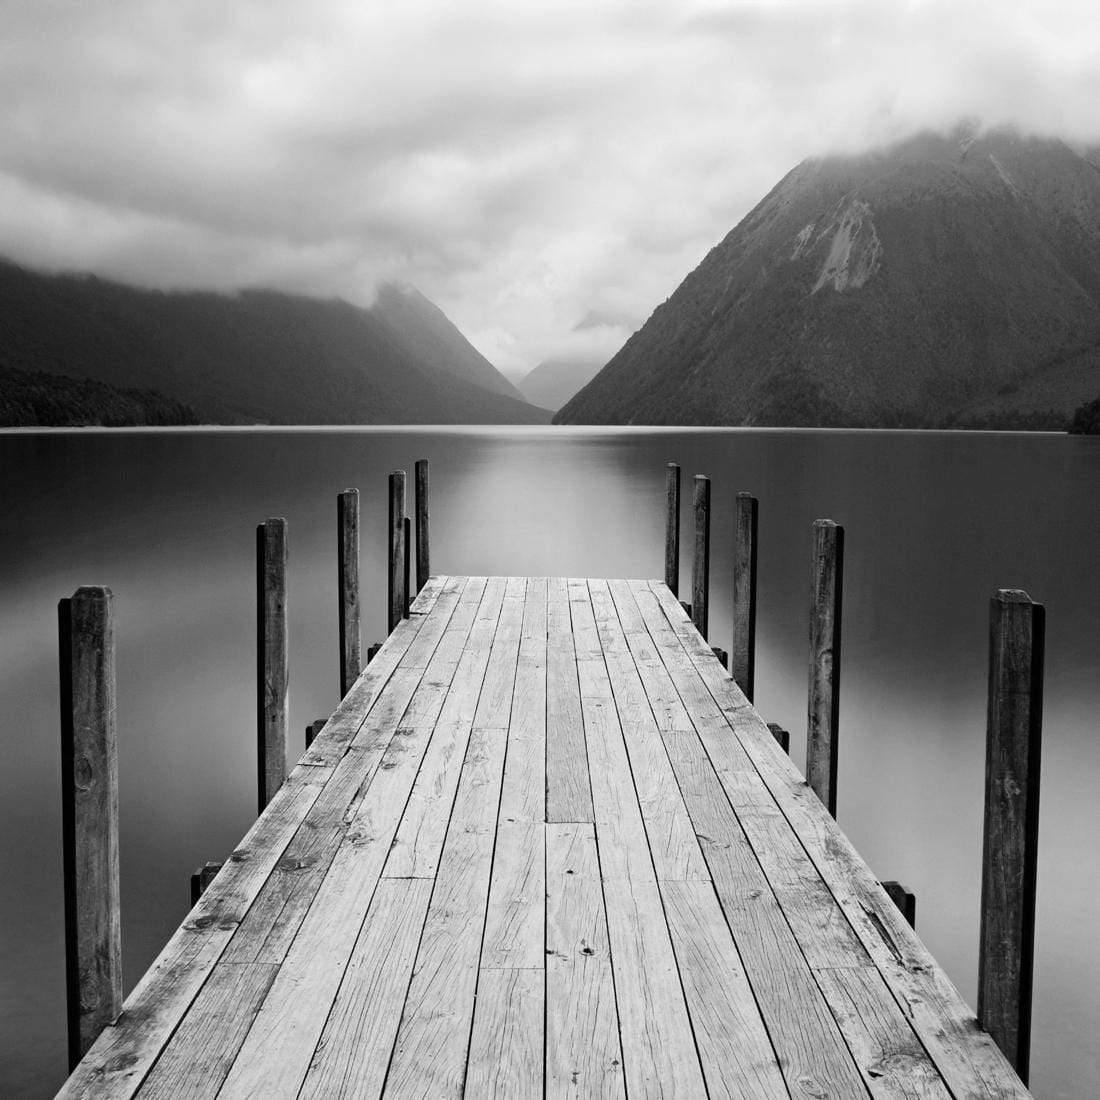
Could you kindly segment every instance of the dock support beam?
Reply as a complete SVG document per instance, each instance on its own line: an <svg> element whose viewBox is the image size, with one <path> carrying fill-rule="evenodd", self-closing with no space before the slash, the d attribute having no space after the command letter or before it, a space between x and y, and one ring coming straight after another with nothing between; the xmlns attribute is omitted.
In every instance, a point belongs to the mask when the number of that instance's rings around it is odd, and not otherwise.
<svg viewBox="0 0 1100 1100"><path fill-rule="evenodd" d="M191 875L191 907L195 906L207 888L222 868L222 863L209 861Z"/></svg>
<svg viewBox="0 0 1100 1100"><path fill-rule="evenodd" d="M327 719L322 718L314 721L305 727L305 743L307 751L310 748L317 736L323 729L327 723Z"/></svg>
<svg viewBox="0 0 1100 1100"><path fill-rule="evenodd" d="M412 597L411 585L412 581L411 566L411 519L406 515L403 519L403 545L404 549L403 580L404 599L403 618L408 618Z"/></svg>
<svg viewBox="0 0 1100 1100"><path fill-rule="evenodd" d="M388 630L392 632L405 615L406 603L406 594L404 590L406 573L405 522L405 484L406 476L404 471L394 471L389 477L388 530Z"/></svg>
<svg viewBox="0 0 1100 1100"><path fill-rule="evenodd" d="M416 593L420 593L430 576L430 544L429 521L430 494L429 463L427 459L420 459L415 464L415 503L416 525Z"/></svg>
<svg viewBox="0 0 1100 1100"><path fill-rule="evenodd" d="M82 1058L104 1027L116 1021L122 1007L120 905L118 851L118 794L115 649L111 591L102 587L80 587L70 599L61 600L58 607L61 734L64 893L69 1068Z"/></svg>
<svg viewBox="0 0 1100 1100"><path fill-rule="evenodd" d="M286 778L287 713L288 707L287 558L286 519L270 518L257 528L258 626L258 741L258 808L261 814Z"/></svg>
<svg viewBox="0 0 1100 1100"><path fill-rule="evenodd" d="M736 501L733 589L733 637L731 655L731 675L749 701L753 701L755 652L758 501L748 492L738 492Z"/></svg>
<svg viewBox="0 0 1100 1100"><path fill-rule="evenodd" d="M881 882L881 886L912 928L915 928L916 897L914 893L908 890L899 882L891 880Z"/></svg>
<svg viewBox="0 0 1100 1100"><path fill-rule="evenodd" d="M359 570L359 543L360 539L359 494L358 489L345 489L338 497L338 576L339 610L340 688L340 698L345 697L361 673L361 648Z"/></svg>
<svg viewBox="0 0 1100 1100"><path fill-rule="evenodd" d="M665 583L674 596L678 596L679 574L680 510L680 466L675 463L668 463L666 475L666 495L667 499L665 561Z"/></svg>
<svg viewBox="0 0 1100 1100"><path fill-rule="evenodd" d="M991 598L987 744L978 993L978 1018L1026 1084L1029 1070L1039 809L1045 610L1021 590L1000 590Z"/></svg>
<svg viewBox="0 0 1100 1100"><path fill-rule="evenodd" d="M694 550L692 584L692 620L701 635L706 639L708 628L709 567L710 561L710 479L704 475L694 475Z"/></svg>
<svg viewBox="0 0 1100 1100"><path fill-rule="evenodd" d="M768 728L771 733L783 752L789 755L790 751L790 732L776 723L768 723Z"/></svg>
<svg viewBox="0 0 1100 1100"><path fill-rule="evenodd" d="M813 529L813 569L811 591L809 637L810 644L806 775L808 783L835 819L837 806L838 724L840 675L844 529L830 520L816 520Z"/></svg>

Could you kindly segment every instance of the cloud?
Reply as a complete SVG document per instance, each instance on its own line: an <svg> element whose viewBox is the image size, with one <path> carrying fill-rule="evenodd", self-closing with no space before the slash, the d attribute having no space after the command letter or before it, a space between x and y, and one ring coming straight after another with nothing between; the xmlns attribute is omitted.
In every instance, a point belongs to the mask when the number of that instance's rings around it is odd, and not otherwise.
<svg viewBox="0 0 1100 1100"><path fill-rule="evenodd" d="M801 158L830 151L855 151L966 116L1086 141L1100 141L1100 10L1077 0L1021 0L1009 6L977 0L511 0L408 0L400 5L346 0L234 0L117 0L110 4L0 0L0 251L26 263L85 269L150 285L229 287L260 284L366 302L382 278L410 281L439 304L497 364L518 368L558 354L609 355L728 230ZM585 327L587 315L615 320Z"/></svg>

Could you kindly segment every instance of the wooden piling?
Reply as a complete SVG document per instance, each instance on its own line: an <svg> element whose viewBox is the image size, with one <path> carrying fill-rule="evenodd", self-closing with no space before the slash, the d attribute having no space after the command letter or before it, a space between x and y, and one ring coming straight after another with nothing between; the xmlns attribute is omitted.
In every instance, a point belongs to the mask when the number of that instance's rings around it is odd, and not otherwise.
<svg viewBox="0 0 1100 1100"><path fill-rule="evenodd" d="M221 869L222 863L208 861L191 875L191 906L194 906Z"/></svg>
<svg viewBox="0 0 1100 1100"><path fill-rule="evenodd" d="M373 660L382 647L382 643L373 643L368 647L367 654L367 660L368 664Z"/></svg>
<svg viewBox="0 0 1100 1100"><path fill-rule="evenodd" d="M708 625L709 572L710 556L710 479L704 475L694 475L694 546L692 588L692 621L703 637L707 637Z"/></svg>
<svg viewBox="0 0 1100 1100"><path fill-rule="evenodd" d="M733 678L751 703L753 699L755 646L758 501L748 492L738 492L736 500L733 588L733 637L731 655Z"/></svg>
<svg viewBox="0 0 1100 1100"><path fill-rule="evenodd" d="M388 628L391 633L404 616L406 603L404 588L405 568L405 523L405 471L395 471L389 475L388 536Z"/></svg>
<svg viewBox="0 0 1100 1100"><path fill-rule="evenodd" d="M667 500L665 562L665 582L674 596L678 596L679 570L680 514L680 468L678 464L668 462L666 476L666 496Z"/></svg>
<svg viewBox="0 0 1100 1100"><path fill-rule="evenodd" d="M416 593L420 592L430 576L430 544L429 521L430 494L429 465L428 459L422 459L415 462L415 503L416 525Z"/></svg>
<svg viewBox="0 0 1100 1100"><path fill-rule="evenodd" d="M843 528L829 520L816 520L813 529L813 572L811 590L809 638L810 642L806 777L808 782L832 816L836 816L837 796L838 726L840 675L843 554Z"/></svg>
<svg viewBox="0 0 1100 1100"><path fill-rule="evenodd" d="M881 882L881 886L902 914L911 927L915 929L915 915L916 903L915 894L908 890L903 885L896 881L891 880Z"/></svg>
<svg viewBox="0 0 1100 1100"><path fill-rule="evenodd" d="M338 576L339 610L340 688L341 699L348 693L361 672L361 644L359 574L359 542L360 530L358 489L347 489L338 495Z"/></svg>
<svg viewBox="0 0 1100 1100"><path fill-rule="evenodd" d="M118 847L118 792L115 648L111 591L102 587L79 587L70 599L61 600L58 607L61 734L64 897L69 1068L82 1058L104 1027L116 1021L122 1007L121 946Z"/></svg>
<svg viewBox="0 0 1100 1100"><path fill-rule="evenodd" d="M403 543L404 547L403 580L404 598L403 617L408 618L412 598L411 589L412 576L411 571L411 521L406 515L403 519Z"/></svg>
<svg viewBox="0 0 1100 1100"><path fill-rule="evenodd" d="M990 639L983 860L979 951L978 1018L1026 1084L1029 1072L1040 774L1045 610L1021 590L999 590L990 601Z"/></svg>
<svg viewBox="0 0 1100 1100"><path fill-rule="evenodd" d="M258 631L258 806L261 813L285 781L288 701L287 565L286 519L273 516L257 527Z"/></svg>
<svg viewBox="0 0 1100 1100"><path fill-rule="evenodd" d="M327 719L322 718L316 720L305 727L305 744L307 749L310 748L317 736L327 723Z"/></svg>
<svg viewBox="0 0 1100 1100"><path fill-rule="evenodd" d="M776 723L768 723L768 728L776 741L782 750L789 755L790 749L790 732Z"/></svg>

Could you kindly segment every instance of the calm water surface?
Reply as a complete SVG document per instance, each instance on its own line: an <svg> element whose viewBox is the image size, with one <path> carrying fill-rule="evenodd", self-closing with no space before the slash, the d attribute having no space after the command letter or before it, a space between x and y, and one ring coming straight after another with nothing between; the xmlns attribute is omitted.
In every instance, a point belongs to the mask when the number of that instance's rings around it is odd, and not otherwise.
<svg viewBox="0 0 1100 1100"><path fill-rule="evenodd" d="M460 574L658 576L662 573L664 464L675 459L685 468L685 509L693 472L713 479L711 641L729 648L732 496L745 488L760 498L757 705L792 731L792 756L804 762L807 612L811 523L829 517L847 528L839 821L880 878L899 878L918 894L918 930L970 1003L975 1000L988 600L995 587L1022 587L1047 606L1048 630L1032 1086L1038 1097L1094 1096L1100 1073L1100 954L1095 930L1100 891L1100 728L1100 439L959 433L518 429L419 429L0 434L6 501L0 521L0 700L4 745L0 794L0 1096L50 1095L66 1075L55 604L81 584L107 584L116 594L124 967L129 990L186 913L191 869L228 853L250 825L254 804L254 529L268 514L288 517L290 550L291 712L294 731L335 708L338 688L334 498L347 485L361 488L364 644L384 637L386 473L426 456L433 464L433 569Z"/></svg>

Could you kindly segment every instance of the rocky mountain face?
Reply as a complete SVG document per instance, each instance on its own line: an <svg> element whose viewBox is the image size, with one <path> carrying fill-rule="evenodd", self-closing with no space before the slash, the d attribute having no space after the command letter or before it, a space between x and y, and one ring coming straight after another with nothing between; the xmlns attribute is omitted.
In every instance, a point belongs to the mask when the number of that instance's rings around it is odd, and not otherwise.
<svg viewBox="0 0 1100 1100"><path fill-rule="evenodd" d="M603 365L603 361L566 359L550 359L542 362L519 381L518 387L525 399L535 405L552 410L557 410L598 373Z"/></svg>
<svg viewBox="0 0 1100 1100"><path fill-rule="evenodd" d="M561 423L650 423L821 426L1063 426L1075 408L1100 393L1100 157L1062 143L998 131L979 135L961 129L950 135L924 134L876 154L806 161L798 166L715 248L596 377L554 418Z"/></svg>
<svg viewBox="0 0 1100 1100"><path fill-rule="evenodd" d="M152 390L191 407L202 422L312 424L436 423L546 423L550 414L529 404L427 299L410 289L383 287L373 308L363 310L338 300L319 300L265 291L247 291L235 295L148 291L81 275L44 275L0 261L0 369L90 379L116 388Z"/></svg>

